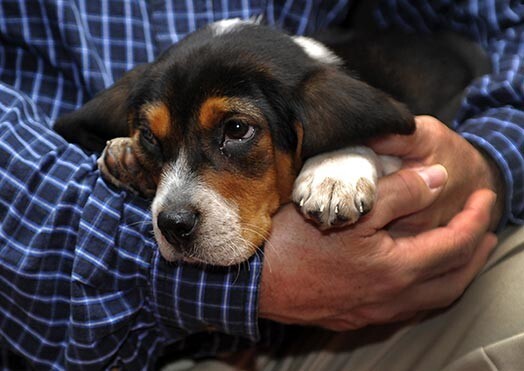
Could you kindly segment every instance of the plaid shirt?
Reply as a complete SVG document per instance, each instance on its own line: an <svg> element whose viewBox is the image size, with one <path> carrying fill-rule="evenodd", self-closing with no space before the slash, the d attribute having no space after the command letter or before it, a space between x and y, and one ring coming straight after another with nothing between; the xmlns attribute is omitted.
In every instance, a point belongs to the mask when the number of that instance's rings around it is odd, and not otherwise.
<svg viewBox="0 0 524 371"><path fill-rule="evenodd" d="M152 60L165 48L206 23L223 18L237 17L246 18L263 14L268 22L298 34L309 33L340 21L351 4L349 0L314 1L236 0L209 1L81 0L0 0L0 356L6 369L19 369L23 362L40 369L94 369L123 366L129 369L152 368L166 345L173 344L177 349L209 354L269 338L278 326L257 319L257 298L262 259L255 255L247 264L229 269L191 266L180 263L169 264L162 260L152 237L149 206L144 200L110 188L100 179L95 158L66 143L49 128L59 115L79 107L97 92L111 84L134 65ZM476 81L469 90L455 124L457 131L490 154L500 167L507 186L507 207L504 221L520 222L524 221L524 67L520 61L524 51L524 5L509 0L461 1L390 0L382 3L375 16L382 27L398 26L411 31L429 32L443 27L469 34L490 53L494 68L492 73ZM8 354L22 356L14 360Z"/></svg>

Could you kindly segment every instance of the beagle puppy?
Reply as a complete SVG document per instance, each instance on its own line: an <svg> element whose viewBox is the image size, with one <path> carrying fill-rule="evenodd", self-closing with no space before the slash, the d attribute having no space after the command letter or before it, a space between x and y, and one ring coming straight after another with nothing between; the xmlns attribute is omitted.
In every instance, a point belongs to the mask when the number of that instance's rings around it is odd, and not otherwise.
<svg viewBox="0 0 524 371"><path fill-rule="evenodd" d="M154 234L164 259L226 266L240 263L253 255L269 236L272 216L282 204L293 200L305 215L323 229L348 225L371 210L375 202L377 178L399 167L399 160L378 156L362 145L367 139L388 134L411 134L414 130L414 114L421 113L439 115L460 99L465 86L479 73L470 64L476 57L463 58L463 49L472 48L468 41L450 42L447 36L430 42L407 35L358 36L345 34L329 48L317 40L300 36L291 36L257 22L234 19L217 22L200 29L166 51L155 62L138 66L78 110L59 119L54 126L61 135L91 151L103 151L98 165L105 179L114 185L151 198Z"/></svg>

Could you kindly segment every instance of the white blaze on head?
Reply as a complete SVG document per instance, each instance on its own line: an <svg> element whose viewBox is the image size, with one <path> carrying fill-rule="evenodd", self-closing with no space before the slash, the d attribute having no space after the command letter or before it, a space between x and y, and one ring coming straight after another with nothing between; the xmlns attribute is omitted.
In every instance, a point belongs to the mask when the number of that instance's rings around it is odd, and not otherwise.
<svg viewBox="0 0 524 371"><path fill-rule="evenodd" d="M338 56L321 43L313 39L307 37L301 36L292 37L293 41L303 49L310 57L323 63L337 65L342 65L342 60Z"/></svg>
<svg viewBox="0 0 524 371"><path fill-rule="evenodd" d="M234 18L230 19L226 19L215 22L210 25L214 36L217 36L232 32L233 32L239 29L243 26L248 25L258 24L259 22L257 19L243 20L239 18Z"/></svg>

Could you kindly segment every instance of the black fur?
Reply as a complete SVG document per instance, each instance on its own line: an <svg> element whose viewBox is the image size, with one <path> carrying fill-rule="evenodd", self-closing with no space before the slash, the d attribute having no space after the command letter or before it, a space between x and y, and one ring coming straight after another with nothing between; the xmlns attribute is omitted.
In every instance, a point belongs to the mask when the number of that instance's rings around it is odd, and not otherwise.
<svg viewBox="0 0 524 371"><path fill-rule="evenodd" d="M195 129L195 111L206 98L213 95L243 97L255 102L262 111L269 125L275 146L283 151L294 152L298 144L297 123L303 126L304 138L302 152L304 158L381 135L392 133L409 134L414 128L413 114L423 113L437 115L459 96L475 74L462 59L461 55L444 41L427 39L414 42L415 36L358 37L342 35L343 42L336 42L331 45L346 61L346 68L325 64L310 58L290 37L268 27L246 23L238 29L215 37L210 26L198 31L169 49L155 62L137 67L126 75L112 87L100 93L80 109L59 119L54 128L69 141L77 143L90 151L101 151L108 139L129 135L131 129L140 125L139 107L148 102L163 101L169 108L175 131L195 148L194 158L218 167L212 156L199 150L212 144L201 142ZM178 144L162 143L163 159L175 157ZM443 55L439 69L435 69L435 56Z"/></svg>

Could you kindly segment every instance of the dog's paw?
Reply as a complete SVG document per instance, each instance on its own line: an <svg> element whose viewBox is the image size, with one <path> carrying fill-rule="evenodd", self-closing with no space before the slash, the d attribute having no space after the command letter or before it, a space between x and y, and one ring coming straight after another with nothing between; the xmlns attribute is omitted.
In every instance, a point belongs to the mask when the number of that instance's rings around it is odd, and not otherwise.
<svg viewBox="0 0 524 371"><path fill-rule="evenodd" d="M103 178L109 183L119 188L125 189L133 193L149 198L154 197L156 190L156 186L151 177L140 164L135 155L133 150L131 138L116 138L107 142L106 146L97 162Z"/></svg>
<svg viewBox="0 0 524 371"><path fill-rule="evenodd" d="M305 217L317 223L320 229L325 229L342 226L354 223L363 215L367 213L372 209L375 202L377 175L377 156L369 149L365 147L352 147L316 156L307 160L295 182L292 198L301 210Z"/></svg>

